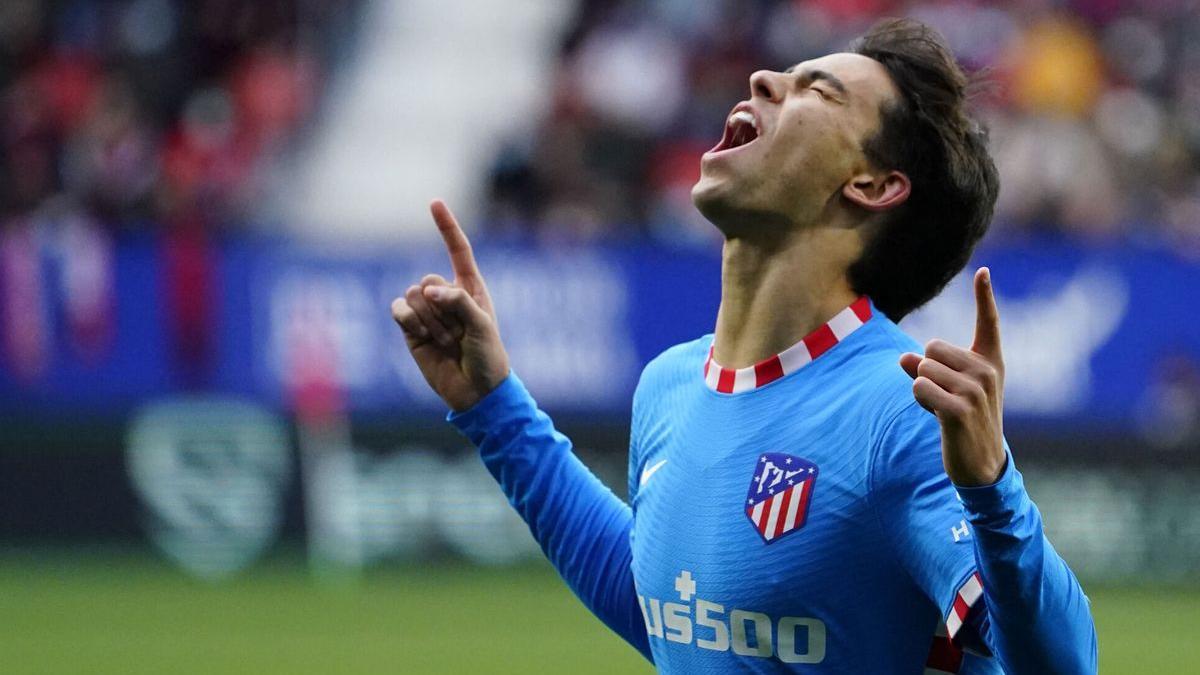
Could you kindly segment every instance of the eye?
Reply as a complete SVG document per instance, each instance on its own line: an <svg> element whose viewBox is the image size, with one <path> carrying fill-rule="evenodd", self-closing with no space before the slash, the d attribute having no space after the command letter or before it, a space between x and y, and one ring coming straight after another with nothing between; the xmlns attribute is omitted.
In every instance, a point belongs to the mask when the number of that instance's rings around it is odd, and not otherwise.
<svg viewBox="0 0 1200 675"><path fill-rule="evenodd" d="M814 86L815 87L811 87L820 97L827 100L831 99L831 95L826 91L818 87Z"/></svg>

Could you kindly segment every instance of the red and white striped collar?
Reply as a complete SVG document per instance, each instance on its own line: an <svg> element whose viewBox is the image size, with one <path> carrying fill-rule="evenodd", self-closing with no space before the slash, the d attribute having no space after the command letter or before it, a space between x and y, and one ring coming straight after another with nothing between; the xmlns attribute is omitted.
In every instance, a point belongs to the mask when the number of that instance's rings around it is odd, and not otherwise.
<svg viewBox="0 0 1200 675"><path fill-rule="evenodd" d="M704 377L706 385L714 391L730 394L753 390L794 372L813 361L867 322L873 316L870 301L866 296L862 296L827 322L787 349L752 366L738 369L723 368L713 358L713 351L711 347L704 366Z"/></svg>

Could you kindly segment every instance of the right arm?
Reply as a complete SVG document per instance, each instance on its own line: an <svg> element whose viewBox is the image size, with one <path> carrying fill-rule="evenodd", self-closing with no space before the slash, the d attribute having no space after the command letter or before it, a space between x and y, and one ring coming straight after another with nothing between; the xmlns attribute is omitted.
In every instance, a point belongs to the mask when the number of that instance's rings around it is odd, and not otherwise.
<svg viewBox="0 0 1200 675"><path fill-rule="evenodd" d="M445 204L434 202L431 211L447 246L455 276L453 285L437 275L428 275L392 304L393 317L404 331L408 347L429 384L453 410L447 418L479 448L482 459L555 568L583 603L613 630L650 659L648 639L636 597L631 566L630 532L633 520L631 510L605 486L574 456L569 439L559 433L509 368L507 355L500 339L493 306L466 237Z"/></svg>
<svg viewBox="0 0 1200 675"><path fill-rule="evenodd" d="M650 659L648 638L636 597L631 566L630 532L633 520L630 508L601 483L573 453L570 441L555 429L549 417L535 403L514 373L476 405L463 413L452 413L449 418L479 449L482 459L557 571L583 603L610 628Z"/></svg>

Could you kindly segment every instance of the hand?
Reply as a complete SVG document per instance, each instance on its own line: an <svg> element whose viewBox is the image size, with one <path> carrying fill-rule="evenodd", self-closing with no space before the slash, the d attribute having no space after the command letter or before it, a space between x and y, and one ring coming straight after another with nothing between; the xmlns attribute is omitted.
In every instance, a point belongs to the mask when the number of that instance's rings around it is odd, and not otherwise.
<svg viewBox="0 0 1200 675"><path fill-rule="evenodd" d="M436 200L431 203L431 213L445 243L454 275L453 284L436 274L425 275L419 284L409 287L404 296L393 301L391 307L392 316L403 330L409 350L431 388L455 411L467 410L494 389L509 375L509 360L500 337L492 301L475 261L470 243L452 213L442 201Z"/></svg>
<svg viewBox="0 0 1200 675"><path fill-rule="evenodd" d="M937 416L942 432L942 453L945 470L954 484L967 487L993 484L998 480L1005 467L1006 455L1003 444L1002 417L1004 368L1001 350L998 312L993 294L989 268L977 269L974 279L977 312L974 342L969 350L935 339L926 344L924 357L914 353L904 353L899 364L914 379L913 393L918 403Z"/></svg>

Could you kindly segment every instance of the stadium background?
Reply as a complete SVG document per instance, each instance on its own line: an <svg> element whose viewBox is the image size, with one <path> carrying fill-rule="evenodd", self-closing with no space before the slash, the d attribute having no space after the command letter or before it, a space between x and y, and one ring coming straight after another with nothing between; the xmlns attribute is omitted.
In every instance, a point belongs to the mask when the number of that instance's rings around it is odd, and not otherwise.
<svg viewBox="0 0 1200 675"><path fill-rule="evenodd" d="M1093 598L1104 673L1200 672L1200 328L1194 289L1200 286L1200 42L1200 8L1194 0L962 2L828 0L819 2L304 0L240 3L223 0L6 0L0 7L0 604L0 670L7 673L270 672L646 672L649 668L598 624L559 583L464 442L445 426L387 315L388 300L426 271L447 271L424 208L431 196L447 197L473 232L516 368L598 473L622 493L629 396L641 365L666 346L710 331L719 289L719 240L690 208L687 191L752 69L783 66L839 48L879 15L912 14L942 29L965 64L991 73L976 101L991 126L1003 187L995 227L976 258L994 268L1010 366L1006 430L1054 541ZM917 337L966 338L971 326L971 298L960 282L904 326Z"/></svg>

